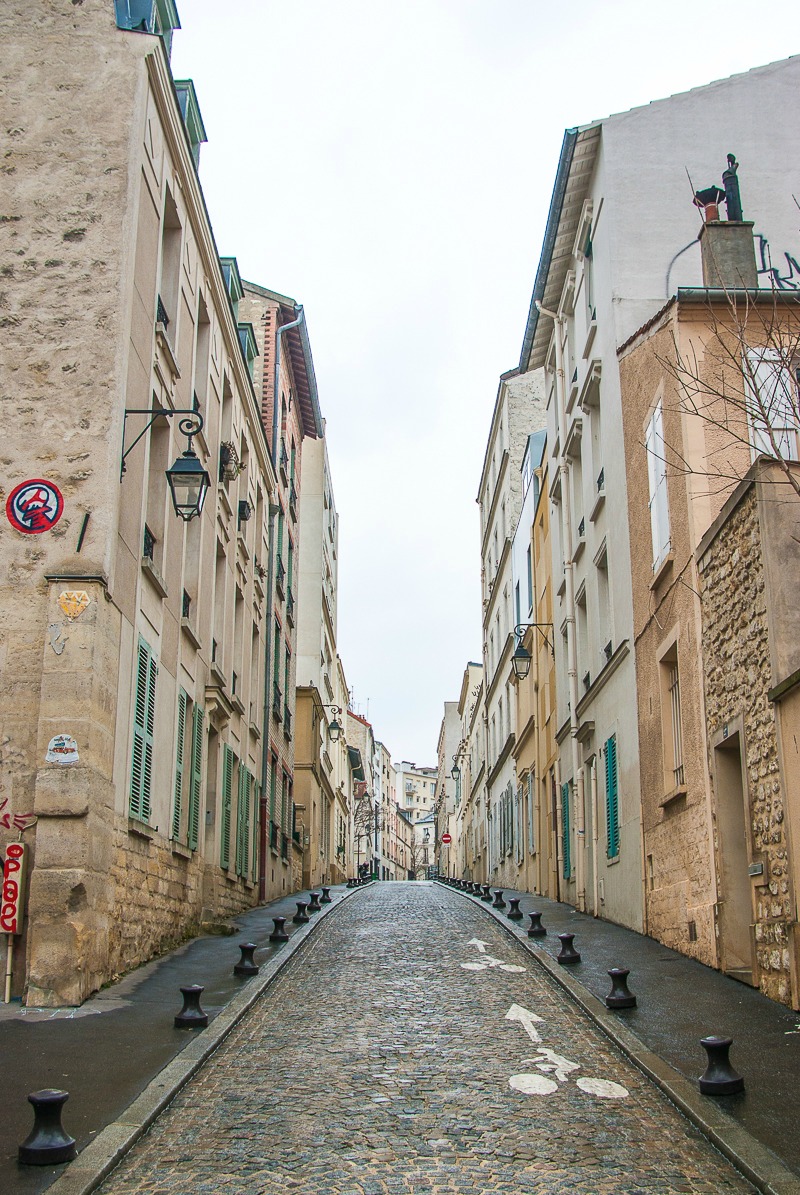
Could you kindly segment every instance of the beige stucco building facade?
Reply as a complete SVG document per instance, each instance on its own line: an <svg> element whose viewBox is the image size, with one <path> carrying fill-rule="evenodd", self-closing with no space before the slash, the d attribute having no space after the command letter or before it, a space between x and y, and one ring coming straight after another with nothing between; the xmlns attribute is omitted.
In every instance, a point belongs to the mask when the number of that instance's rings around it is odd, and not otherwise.
<svg viewBox="0 0 800 1195"><path fill-rule="evenodd" d="M17 129L6 159L6 219L0 228L6 301L1 362L4 392L14 395L4 427L3 498L9 500L29 478L63 499L63 510L41 508L37 529L5 522L2 540L2 793L15 813L39 819L23 836L30 849L28 914L14 953L14 991L33 1005L77 1004L105 982L194 932L202 921L225 917L257 900L265 630L269 615L260 568L268 549L267 511L276 488L253 385L247 328L238 327L231 269L220 266L196 171L202 125L191 83L172 84L167 37L117 27L113 5L94 0L72 7L45 0L32 22L30 5L10 2L1 12L4 126ZM177 412L200 413L205 424L192 444L211 482L201 515L186 523L173 512L165 472L186 447ZM220 448L235 444L239 467L225 472ZM160 3L159 15L169 18L174 6Z"/></svg>

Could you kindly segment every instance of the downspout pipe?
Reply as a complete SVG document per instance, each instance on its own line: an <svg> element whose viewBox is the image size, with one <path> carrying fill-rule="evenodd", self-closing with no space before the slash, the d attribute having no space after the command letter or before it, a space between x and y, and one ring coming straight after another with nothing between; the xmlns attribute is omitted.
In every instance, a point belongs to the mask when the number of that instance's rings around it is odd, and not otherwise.
<svg viewBox="0 0 800 1195"><path fill-rule="evenodd" d="M262 778L259 877L259 900L263 903L266 899L267 815L269 804L269 757L270 735L270 690L272 682L272 666L275 647L273 640L275 559L276 551L274 527L279 507L277 503L270 503L269 512L267 596L269 614L266 631L263 722L261 772ZM277 451L279 426L280 377L281 339L283 334L300 325L304 319L303 306L298 304L295 308L296 317L294 321L277 328L275 342L275 361L273 379L273 413L270 452L277 483L279 468Z"/></svg>
<svg viewBox="0 0 800 1195"><path fill-rule="evenodd" d="M560 453L558 466L561 484L561 504L562 546L564 557L567 640L568 686L570 705L570 729L573 782L575 789L576 873L576 901L579 911L586 911L584 776L580 758L579 729L577 706L579 701L576 634L576 615L573 552L573 538L569 463L566 452L566 390L563 351L563 332L568 319L563 313L547 310L536 300L536 307L539 314L551 319L555 325L556 372L556 402Z"/></svg>

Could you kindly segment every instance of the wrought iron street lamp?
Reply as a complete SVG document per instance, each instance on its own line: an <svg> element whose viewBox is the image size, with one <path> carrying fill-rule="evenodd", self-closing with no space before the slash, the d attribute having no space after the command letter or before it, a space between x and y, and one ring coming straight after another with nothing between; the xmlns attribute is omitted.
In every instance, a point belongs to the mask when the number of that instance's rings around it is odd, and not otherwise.
<svg viewBox="0 0 800 1195"><path fill-rule="evenodd" d="M554 655L553 646L542 628L548 628L552 630L552 624L546 623L530 623L526 624L518 624L515 628L515 635L518 641L512 657L512 665L516 679L525 679L529 674L531 663L531 656L523 644L523 637L526 630L533 627L539 629L547 646Z"/></svg>
<svg viewBox="0 0 800 1195"><path fill-rule="evenodd" d="M328 708L332 710L334 717L327 727L328 738L333 743L339 741L343 729L342 725L338 720L342 713L342 708L331 704L323 703L323 708Z"/></svg>
<svg viewBox="0 0 800 1195"><path fill-rule="evenodd" d="M182 415L178 425L180 432L187 437L187 449L175 462L166 474L175 513L187 522L201 513L210 485L210 477L192 448L193 437L201 431L204 425L203 414L193 409L189 410L149 409L125 409L124 414L125 425L129 415L150 415L149 421L129 447L122 453L120 481L126 470L126 458L158 418L170 418Z"/></svg>

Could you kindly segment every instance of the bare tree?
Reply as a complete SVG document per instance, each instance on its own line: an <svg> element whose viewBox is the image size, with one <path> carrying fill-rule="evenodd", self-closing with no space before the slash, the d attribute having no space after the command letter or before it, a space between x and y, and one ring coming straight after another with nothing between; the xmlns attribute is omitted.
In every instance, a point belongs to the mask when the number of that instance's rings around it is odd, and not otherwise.
<svg viewBox="0 0 800 1195"><path fill-rule="evenodd" d="M743 477L752 454L762 453L774 458L780 466L780 483L787 486L794 497L800 498L800 473L790 465L798 460L798 431L800 427L800 297L794 292L765 290L761 293L740 289L722 292L724 297L703 304L702 330L677 338L674 325L670 352L655 356L667 375L677 382L677 406L681 415L697 419L704 425L705 453L700 464L667 434L661 446L647 445L649 451L659 455L673 468L686 473L703 473L716 494L728 490Z"/></svg>
<svg viewBox="0 0 800 1195"><path fill-rule="evenodd" d="M356 800L353 821L357 863L361 862L362 849L366 860L371 865L373 854L373 847L376 812L372 796L368 791L364 791Z"/></svg>

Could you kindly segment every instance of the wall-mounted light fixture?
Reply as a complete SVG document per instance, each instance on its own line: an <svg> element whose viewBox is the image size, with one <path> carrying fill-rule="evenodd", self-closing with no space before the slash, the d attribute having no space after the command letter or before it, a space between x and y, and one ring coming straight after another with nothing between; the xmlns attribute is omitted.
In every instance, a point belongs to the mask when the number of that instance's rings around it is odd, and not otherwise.
<svg viewBox="0 0 800 1195"><path fill-rule="evenodd" d="M514 633L518 640L517 646L512 657L512 665L516 679L525 679L528 675L531 664L531 655L523 645L522 639L525 631L532 627L538 629L550 651L554 656L554 647L542 628L552 629L552 623L529 623L525 624L517 624Z"/></svg>
<svg viewBox="0 0 800 1195"><path fill-rule="evenodd" d="M147 409L125 409L124 414L123 445L124 441L124 429L129 415L150 415L149 421L129 447L122 453L120 481L126 470L126 458L158 418L170 418L181 415L178 426L181 433L187 437L187 449L173 464L166 474L175 513L187 522L201 513L210 484L210 477L192 448L192 439L203 429L204 421L201 412L193 410Z"/></svg>
<svg viewBox="0 0 800 1195"><path fill-rule="evenodd" d="M332 710L334 717L327 727L327 731L329 739L332 743L336 743L339 739L343 729L342 725L338 720L342 713L342 708L331 704L323 703L323 708L328 708Z"/></svg>

